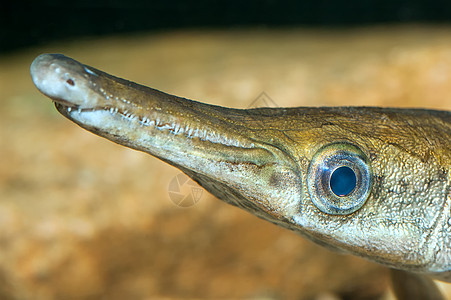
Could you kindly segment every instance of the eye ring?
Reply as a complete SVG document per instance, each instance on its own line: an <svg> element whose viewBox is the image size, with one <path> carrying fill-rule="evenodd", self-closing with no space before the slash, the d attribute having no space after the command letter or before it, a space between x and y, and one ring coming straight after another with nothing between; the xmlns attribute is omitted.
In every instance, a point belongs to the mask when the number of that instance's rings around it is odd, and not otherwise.
<svg viewBox="0 0 451 300"><path fill-rule="evenodd" d="M310 197L315 206L323 212L328 214L337 215L345 215L353 213L362 207L368 198L371 191L372 181L372 171L369 159L357 146L347 143L334 143L325 146L318 150L309 165L307 176L307 186Z"/></svg>

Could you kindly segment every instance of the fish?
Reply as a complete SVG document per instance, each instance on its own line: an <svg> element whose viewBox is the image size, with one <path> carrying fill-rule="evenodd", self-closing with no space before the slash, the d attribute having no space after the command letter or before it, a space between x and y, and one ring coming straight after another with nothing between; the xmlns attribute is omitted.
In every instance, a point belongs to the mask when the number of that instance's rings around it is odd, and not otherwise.
<svg viewBox="0 0 451 300"><path fill-rule="evenodd" d="M208 104L175 96L116 77L60 54L42 54L35 59L30 67L31 77L38 90L51 99L60 113L86 130L124 146L147 153L179 169L220 200L245 210L265 220L295 232L329 249L361 257L391 268L395 292L399 299L440 299L440 293L431 279L451 282L451 111L371 107L309 107L237 109Z"/></svg>

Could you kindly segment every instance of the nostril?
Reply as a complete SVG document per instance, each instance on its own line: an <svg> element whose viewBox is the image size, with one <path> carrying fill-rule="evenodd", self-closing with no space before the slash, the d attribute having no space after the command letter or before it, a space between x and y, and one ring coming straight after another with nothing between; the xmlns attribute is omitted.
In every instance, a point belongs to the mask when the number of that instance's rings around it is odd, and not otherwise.
<svg viewBox="0 0 451 300"><path fill-rule="evenodd" d="M67 83L72 86L75 86L75 82L71 79L67 79L66 82Z"/></svg>

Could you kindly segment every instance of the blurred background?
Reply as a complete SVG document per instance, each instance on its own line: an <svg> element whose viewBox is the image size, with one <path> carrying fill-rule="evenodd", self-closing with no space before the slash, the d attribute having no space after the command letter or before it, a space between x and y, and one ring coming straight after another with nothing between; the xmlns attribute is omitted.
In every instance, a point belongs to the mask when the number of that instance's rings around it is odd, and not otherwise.
<svg viewBox="0 0 451 300"><path fill-rule="evenodd" d="M30 80L29 67L33 59L41 53L62 53L101 70L180 96L229 107L356 105L435 108L447 110L451 109L451 1L272 1L87 1L67 2L45 1L2 1L0 8L0 299L218 299L391 299L386 269L358 258L332 253L294 234L221 202L188 181L178 170L148 155L118 146L81 129L58 114L49 100L40 94ZM441 289L449 293L450 286L441 283Z"/></svg>

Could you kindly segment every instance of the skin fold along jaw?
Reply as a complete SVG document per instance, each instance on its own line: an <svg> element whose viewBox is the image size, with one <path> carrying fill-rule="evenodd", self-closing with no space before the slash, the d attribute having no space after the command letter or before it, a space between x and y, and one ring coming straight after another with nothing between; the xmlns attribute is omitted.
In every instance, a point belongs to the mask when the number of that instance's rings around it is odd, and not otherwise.
<svg viewBox="0 0 451 300"><path fill-rule="evenodd" d="M221 200L244 209L271 222L292 230L328 248L357 255L416 276L426 275L451 283L451 112L435 110L357 107L318 107L235 109L206 104L174 96L118 78L59 54L45 54L36 58L31 67L32 80L41 92L53 100L59 112L83 128L119 144L148 153L180 169Z"/></svg>

